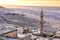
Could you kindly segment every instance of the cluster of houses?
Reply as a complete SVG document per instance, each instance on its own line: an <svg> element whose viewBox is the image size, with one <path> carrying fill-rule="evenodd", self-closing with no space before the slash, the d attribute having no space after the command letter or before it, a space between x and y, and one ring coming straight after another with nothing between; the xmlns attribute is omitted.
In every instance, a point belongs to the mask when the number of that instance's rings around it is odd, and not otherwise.
<svg viewBox="0 0 60 40"><path fill-rule="evenodd" d="M37 29L31 28L24 27L26 28L20 27L15 27L14 25L8 24L0 24L0 40L60 40L60 31L58 30L59 31L55 31L47 29L47 31L44 31L43 28L43 21L44 23L43 18L43 12L41 10L41 24L40 28ZM14 14L13 13L13 15L14 15Z"/></svg>
<svg viewBox="0 0 60 40"><path fill-rule="evenodd" d="M18 28L14 28L14 26L10 25L5 25L3 26L7 26L7 28L3 28L5 27L2 28L3 24L2 26L1 24L0 27L0 40L49 40L49 37L44 38L46 37L41 37L40 34L40 30L39 29L37 30L29 28L24 28L20 27ZM59 37L60 39L60 31L56 32L56 34L54 36L56 37L52 37L51 36L52 40L58 40L56 39L60 40Z"/></svg>

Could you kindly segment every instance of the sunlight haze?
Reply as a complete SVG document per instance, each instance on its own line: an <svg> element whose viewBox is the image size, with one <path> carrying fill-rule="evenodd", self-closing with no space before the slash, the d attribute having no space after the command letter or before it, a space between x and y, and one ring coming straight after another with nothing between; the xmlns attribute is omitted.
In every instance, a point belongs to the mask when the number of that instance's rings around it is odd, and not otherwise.
<svg viewBox="0 0 60 40"><path fill-rule="evenodd" d="M5 5L18 5L21 6L19 5L28 6L60 6L60 0L0 0L0 5L4 6Z"/></svg>

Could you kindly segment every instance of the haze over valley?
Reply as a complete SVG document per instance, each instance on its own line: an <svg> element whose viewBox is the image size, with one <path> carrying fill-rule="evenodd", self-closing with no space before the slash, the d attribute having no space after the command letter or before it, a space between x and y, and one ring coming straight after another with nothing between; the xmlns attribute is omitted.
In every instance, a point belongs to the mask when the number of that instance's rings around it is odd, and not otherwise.
<svg viewBox="0 0 60 40"><path fill-rule="evenodd" d="M28 7L29 6L25 7L21 8L22 7L18 8L7 8L0 6L0 23L5 23L10 24L17 25L21 27L34 27L39 28L40 26L40 17L41 7L30 7L32 6ZM60 8L58 7L43 7L42 10L43 8L44 17L44 30L48 31L45 29L46 28L50 28L48 29L52 28L52 30L58 30L56 29L60 28L60 21L59 23L60 19Z"/></svg>

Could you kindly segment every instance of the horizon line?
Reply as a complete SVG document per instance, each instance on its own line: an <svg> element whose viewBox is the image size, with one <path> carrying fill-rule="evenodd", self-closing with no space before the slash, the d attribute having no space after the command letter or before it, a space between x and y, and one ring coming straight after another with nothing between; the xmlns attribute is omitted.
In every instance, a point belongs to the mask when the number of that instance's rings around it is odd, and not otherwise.
<svg viewBox="0 0 60 40"><path fill-rule="evenodd" d="M11 6L12 7L16 6L17 8L20 7L60 7L60 6L36 6L32 5L34 6L24 5L0 5L0 6L4 7L5 6Z"/></svg>

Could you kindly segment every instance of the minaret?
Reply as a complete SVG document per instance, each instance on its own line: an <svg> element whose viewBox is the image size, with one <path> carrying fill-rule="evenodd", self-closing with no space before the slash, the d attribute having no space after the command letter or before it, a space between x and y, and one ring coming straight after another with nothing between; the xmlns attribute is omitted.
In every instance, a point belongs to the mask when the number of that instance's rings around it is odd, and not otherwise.
<svg viewBox="0 0 60 40"><path fill-rule="evenodd" d="M40 31L42 37L43 35L43 21L44 23L43 18L43 10L41 8L41 12L40 21L41 19L40 23L41 27L40 25Z"/></svg>

